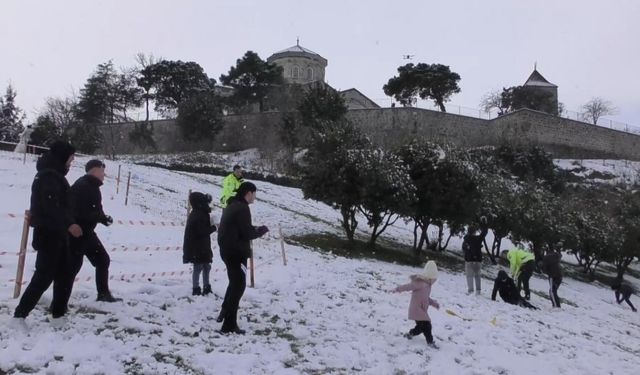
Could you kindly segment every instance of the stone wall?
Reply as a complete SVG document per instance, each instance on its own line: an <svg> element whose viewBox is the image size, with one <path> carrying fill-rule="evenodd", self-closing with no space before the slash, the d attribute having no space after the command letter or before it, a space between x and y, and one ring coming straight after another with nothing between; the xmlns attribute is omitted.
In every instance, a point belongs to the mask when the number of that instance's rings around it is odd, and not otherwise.
<svg viewBox="0 0 640 375"><path fill-rule="evenodd" d="M640 160L640 136L529 110L520 110L492 120L486 120L435 111L413 108L386 108L376 109L349 110L347 117L369 135L375 144L389 148L401 145L417 137L424 137L435 142L447 142L463 147L510 144L515 145L538 145L551 152L558 158L603 158ZM282 149L279 132L283 114L279 112L224 116L225 126L215 140L192 143L184 142L174 120L153 121L153 133L158 147L157 152L166 153L202 150L207 151L236 151L251 148L259 148L270 153ZM105 140L105 147L98 152L107 152L114 143L116 154L131 153L145 152L130 142L127 134L135 127L134 122L100 126Z"/></svg>

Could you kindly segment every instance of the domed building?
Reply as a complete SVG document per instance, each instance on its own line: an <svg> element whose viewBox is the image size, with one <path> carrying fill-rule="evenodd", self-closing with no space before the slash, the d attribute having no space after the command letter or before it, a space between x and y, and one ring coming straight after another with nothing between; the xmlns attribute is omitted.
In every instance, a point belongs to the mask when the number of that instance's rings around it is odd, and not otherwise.
<svg viewBox="0 0 640 375"><path fill-rule="evenodd" d="M320 81L324 83L325 73L325 69L328 63L327 59L314 52L299 45L299 40L296 45L275 53L268 58L266 62L274 63L283 68L283 74L285 82L289 84L307 84Z"/></svg>

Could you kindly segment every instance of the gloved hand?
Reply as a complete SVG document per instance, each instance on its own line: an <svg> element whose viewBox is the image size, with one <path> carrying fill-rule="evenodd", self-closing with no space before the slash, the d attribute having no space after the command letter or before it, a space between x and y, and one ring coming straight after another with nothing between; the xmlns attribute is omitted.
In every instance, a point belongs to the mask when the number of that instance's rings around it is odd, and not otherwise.
<svg viewBox="0 0 640 375"><path fill-rule="evenodd" d="M106 215L102 223L104 225L108 227L109 226L112 224L113 224L113 218L111 216L107 215Z"/></svg>
<svg viewBox="0 0 640 375"><path fill-rule="evenodd" d="M269 231L268 227L263 225L256 228L257 233L261 236L262 236L268 232Z"/></svg>

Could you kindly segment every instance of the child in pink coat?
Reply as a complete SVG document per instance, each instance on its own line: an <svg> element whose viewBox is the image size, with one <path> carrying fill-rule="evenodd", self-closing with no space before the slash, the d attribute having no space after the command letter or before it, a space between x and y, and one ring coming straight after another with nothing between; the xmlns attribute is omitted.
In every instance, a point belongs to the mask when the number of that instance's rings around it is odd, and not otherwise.
<svg viewBox="0 0 640 375"><path fill-rule="evenodd" d="M432 327L430 318L427 311L429 306L434 306L437 310L440 307L437 301L430 297L432 285L436 282L438 275L437 267L435 261L428 261L422 273L410 276L411 282L407 284L396 287L392 292L412 291L408 314L408 318L416 321L416 326L408 332L405 336L410 339L414 336L424 334L428 345L435 347L435 345L432 334Z"/></svg>

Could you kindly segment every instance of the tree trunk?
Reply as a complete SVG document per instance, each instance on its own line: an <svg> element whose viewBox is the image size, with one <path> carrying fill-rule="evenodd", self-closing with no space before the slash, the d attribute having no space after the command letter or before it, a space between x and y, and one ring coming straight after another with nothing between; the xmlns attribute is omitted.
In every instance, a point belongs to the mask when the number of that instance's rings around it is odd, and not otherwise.
<svg viewBox="0 0 640 375"><path fill-rule="evenodd" d="M149 120L149 91L147 91L145 99L146 105L146 117L145 121L148 122Z"/></svg>
<svg viewBox="0 0 640 375"><path fill-rule="evenodd" d="M439 107L441 112L445 112L446 114L446 108L442 100L439 99L436 101L438 106Z"/></svg>
<svg viewBox="0 0 640 375"><path fill-rule="evenodd" d="M437 223L438 229L438 238L436 251L442 251L442 244L443 232L443 228L444 224L440 223L438 225Z"/></svg>
<svg viewBox="0 0 640 375"><path fill-rule="evenodd" d="M354 241L354 234L358 224L355 218L355 209L349 208L341 207L340 211L341 211L342 218L341 223L349 241Z"/></svg>
<svg viewBox="0 0 640 375"><path fill-rule="evenodd" d="M441 249L441 251L445 251L448 246L450 240L452 236L451 232L450 231L446 241L445 242L445 243Z"/></svg>
<svg viewBox="0 0 640 375"><path fill-rule="evenodd" d="M493 241L491 251L489 248L487 244L486 239L483 239L483 242L485 250L489 257L493 265L496 265L497 263L494 255L493 254L496 241L495 237Z"/></svg>
<svg viewBox="0 0 640 375"><path fill-rule="evenodd" d="M417 237L418 227L419 227L418 222L414 220L413 237L413 244L412 249L414 253L414 255L417 255L418 251L417 244L418 246L418 241Z"/></svg>

